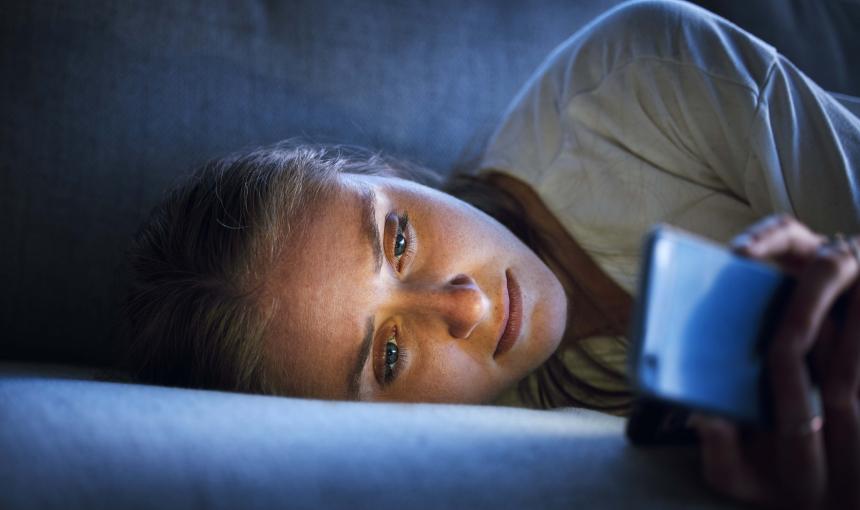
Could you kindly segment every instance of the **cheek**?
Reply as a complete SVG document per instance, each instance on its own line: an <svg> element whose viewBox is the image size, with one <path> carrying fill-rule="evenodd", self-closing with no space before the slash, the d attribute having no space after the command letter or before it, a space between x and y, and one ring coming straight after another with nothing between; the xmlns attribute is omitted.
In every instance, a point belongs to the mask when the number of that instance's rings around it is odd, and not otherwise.
<svg viewBox="0 0 860 510"><path fill-rule="evenodd" d="M409 379L409 395L404 395L404 400L413 400L434 402L483 403L492 399L499 390L497 381L490 366L480 362L456 342L450 341L446 345L436 346L433 353L423 358L427 360L417 367Z"/></svg>
<svg viewBox="0 0 860 510"><path fill-rule="evenodd" d="M416 210L416 225L421 226L419 222L423 217L429 221L428 228L423 233L437 242L442 242L446 246L456 246L460 248L467 248L471 251L486 246L488 252L492 253L492 246L505 238L503 227L481 211L451 197L447 197L443 200L429 200L423 197L411 196L412 202L422 204Z"/></svg>
<svg viewBox="0 0 860 510"><path fill-rule="evenodd" d="M443 230L446 236L457 242L460 246L489 257L494 257L498 255L498 247L502 244L506 245L515 239L506 235L507 231L503 227L481 213L481 212L464 207L457 209L451 216Z"/></svg>

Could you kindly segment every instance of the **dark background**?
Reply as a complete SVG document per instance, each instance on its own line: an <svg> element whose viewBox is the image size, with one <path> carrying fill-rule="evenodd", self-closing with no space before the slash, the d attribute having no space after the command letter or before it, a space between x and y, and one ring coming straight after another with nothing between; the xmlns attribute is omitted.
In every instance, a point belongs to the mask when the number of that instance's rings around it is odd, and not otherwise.
<svg viewBox="0 0 860 510"><path fill-rule="evenodd" d="M383 150L445 172L458 162L473 156L519 88L548 52L596 15L619 2L590 0L509 1L459 0L239 2L221 1L3 1L0 29L0 213L5 228L0 245L0 358L103 365L115 356L113 327L123 289L122 252L134 231L169 186L205 160L236 150L303 135L314 141L358 144ZM827 90L860 96L860 3L855 0L700 1L772 43Z"/></svg>

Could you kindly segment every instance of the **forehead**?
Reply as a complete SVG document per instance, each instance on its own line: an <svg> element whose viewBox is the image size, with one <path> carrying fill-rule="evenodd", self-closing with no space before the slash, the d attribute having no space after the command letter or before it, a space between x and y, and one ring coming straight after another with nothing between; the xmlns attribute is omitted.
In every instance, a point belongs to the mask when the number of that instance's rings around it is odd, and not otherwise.
<svg viewBox="0 0 860 510"><path fill-rule="evenodd" d="M274 378L286 391L306 396L329 398L343 398L347 376L356 356L367 317L373 261L368 235L363 226L365 189L342 180L331 193L322 197L307 210L307 220L301 230L291 233L282 256L276 262L266 283L266 295L279 303L267 330L265 346L267 363Z"/></svg>

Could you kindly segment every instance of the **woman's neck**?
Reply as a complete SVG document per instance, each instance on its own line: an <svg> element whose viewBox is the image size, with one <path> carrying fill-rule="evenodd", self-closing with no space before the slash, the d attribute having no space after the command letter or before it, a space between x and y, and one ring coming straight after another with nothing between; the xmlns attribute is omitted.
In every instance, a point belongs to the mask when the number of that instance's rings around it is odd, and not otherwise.
<svg viewBox="0 0 860 510"><path fill-rule="evenodd" d="M628 330L633 302L631 296L603 271L552 213L530 186L517 179L494 171L487 176L488 182L510 194L522 204L531 225L536 231L542 245L532 247L556 275L564 287L568 297L568 314L567 327L561 348L566 348L579 339L600 335L625 335Z"/></svg>

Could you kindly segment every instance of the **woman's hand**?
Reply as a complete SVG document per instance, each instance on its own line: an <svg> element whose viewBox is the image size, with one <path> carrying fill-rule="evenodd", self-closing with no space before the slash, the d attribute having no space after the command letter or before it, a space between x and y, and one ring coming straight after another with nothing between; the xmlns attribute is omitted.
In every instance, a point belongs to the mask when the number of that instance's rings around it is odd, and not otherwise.
<svg viewBox="0 0 860 510"><path fill-rule="evenodd" d="M700 435L704 477L718 491L743 501L776 508L860 508L860 345L860 238L841 239L831 242L787 215L771 216L754 225L733 241L735 251L749 257L774 261L798 279L770 342L766 361L773 400L774 426L769 430L740 430L737 426L722 419L697 416L692 421ZM819 377L823 417L809 399L812 386L806 360L810 352Z"/></svg>

